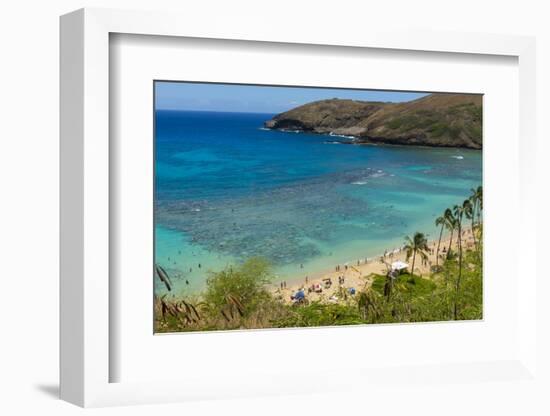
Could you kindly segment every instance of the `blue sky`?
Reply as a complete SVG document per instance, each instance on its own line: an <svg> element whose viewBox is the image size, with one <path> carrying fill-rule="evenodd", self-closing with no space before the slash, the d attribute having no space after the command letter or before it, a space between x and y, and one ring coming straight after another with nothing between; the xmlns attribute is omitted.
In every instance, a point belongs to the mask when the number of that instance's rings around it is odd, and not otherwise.
<svg viewBox="0 0 550 416"><path fill-rule="evenodd" d="M426 93L397 92L391 91L357 90L314 88L282 87L269 87L250 85L214 84L201 83L167 82L155 82L155 105L157 109L191 110L200 111L274 113L280 113L300 105L317 100L333 98L343 98L368 101L382 101L399 102L412 100L426 95Z"/></svg>

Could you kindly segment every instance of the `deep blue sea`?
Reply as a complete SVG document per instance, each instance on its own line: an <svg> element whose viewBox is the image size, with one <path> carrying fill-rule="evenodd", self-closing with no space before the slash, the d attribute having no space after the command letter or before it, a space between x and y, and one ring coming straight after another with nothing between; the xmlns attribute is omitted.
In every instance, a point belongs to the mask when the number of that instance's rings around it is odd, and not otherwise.
<svg viewBox="0 0 550 416"><path fill-rule="evenodd" d="M438 238L434 220L445 208L461 202L469 195L470 189L481 184L482 172L481 151L398 146L350 145L339 143L347 139L334 136L264 130L262 126L273 114L161 111L156 111L156 160L155 251L156 261L168 271L175 283L176 293L197 291L203 288L209 271L215 271L253 256L263 256L271 261L275 274L282 278L301 279L306 275L332 269L337 264L373 256L402 245L404 236L420 230L433 239ZM163 288L156 280L156 291L162 292Z"/></svg>

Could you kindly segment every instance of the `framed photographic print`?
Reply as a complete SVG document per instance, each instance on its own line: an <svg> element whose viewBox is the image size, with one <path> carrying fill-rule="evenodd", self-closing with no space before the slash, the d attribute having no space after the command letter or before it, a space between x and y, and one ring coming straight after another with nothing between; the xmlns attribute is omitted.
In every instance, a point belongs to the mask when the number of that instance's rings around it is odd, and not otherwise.
<svg viewBox="0 0 550 416"><path fill-rule="evenodd" d="M242 22L246 35L234 33L230 22L208 28L186 15L87 9L61 17L61 397L82 407L338 391L372 391L374 407L381 406L396 389L407 395L411 385L427 390L430 384L464 383L462 389L482 389L490 397L498 397L497 383L536 385L536 269L529 246L509 241L535 241L535 192L529 180L534 168L534 40L521 37L391 30L348 28L330 37L314 23L306 35L298 26L285 28ZM441 387L443 402L454 393Z"/></svg>
<svg viewBox="0 0 550 416"><path fill-rule="evenodd" d="M482 195L482 94L431 93L154 81L155 106L155 332L174 332L273 328L482 319L483 200Z"/></svg>

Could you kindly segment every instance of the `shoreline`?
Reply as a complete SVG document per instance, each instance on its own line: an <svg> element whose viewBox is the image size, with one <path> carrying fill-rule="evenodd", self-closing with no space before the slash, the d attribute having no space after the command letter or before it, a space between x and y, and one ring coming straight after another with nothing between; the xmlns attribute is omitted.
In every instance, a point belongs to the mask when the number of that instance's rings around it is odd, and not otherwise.
<svg viewBox="0 0 550 416"><path fill-rule="evenodd" d="M454 149L482 151L484 147L462 146L458 146L441 144L417 143L407 143L402 140L398 141L381 137L358 136L350 134L340 134L332 131L328 132L320 132L312 130L289 129L266 127L264 126L259 129L278 132L301 134L307 134L323 136L327 136L335 138L347 139L349 141L341 140L336 140L339 144L346 145L353 145L360 146L364 145L377 146L402 147L410 147Z"/></svg>
<svg viewBox="0 0 550 416"><path fill-rule="evenodd" d="M373 274L385 275L393 262L400 261L412 264L412 259L406 261L406 251L401 247L396 249L392 248L383 253L373 257L358 259L339 264L334 264L334 267L309 274L285 278L274 278L272 282L266 285L267 290L276 298L287 304L291 304L295 301L290 297L302 289L306 299L310 301L332 302L337 303L341 301L337 296L342 288L346 290L353 288L356 293L371 285L374 281L369 277ZM418 255L415 264L415 275L424 278L431 278L431 266L435 265L438 239L428 241L428 246L431 251L427 260L424 264ZM463 243L466 248L473 248L472 228L468 226L463 231ZM440 253L440 264L442 263L441 254L449 248L450 234L446 232L441 239ZM453 232L453 249L457 250L458 242L456 232ZM314 285L319 285L322 289L322 293L307 290ZM189 293L172 293L176 298L189 296ZM324 283L327 278L333 283L327 288ZM192 294L196 296L201 296L202 290ZM380 262L383 257L386 263Z"/></svg>
<svg viewBox="0 0 550 416"><path fill-rule="evenodd" d="M394 250L389 250L377 256L366 259L359 259L335 266L334 270L327 270L312 274L307 276L307 280L303 277L287 279L285 287L281 288L281 281L275 282L269 286L270 293L286 303L293 303L291 296L300 290L304 291L306 299L312 301L332 302L336 303L341 300L337 297L340 288L349 289L354 288L356 292L372 284L371 274L380 274L384 275L388 272L386 264L391 266L391 262L400 261L407 262L410 266L411 262L406 260L406 251L401 248ZM428 255L428 259L424 264L418 255L415 264L415 272L421 277L430 279L431 266L435 265L438 240L428 240L428 247L432 250ZM473 247L473 238L471 226L463 229L463 244L468 248ZM442 238L439 254L443 253L443 248L449 249L450 233ZM322 289L321 293L312 292L308 293L308 288L314 285L319 285ZM456 232L453 236L453 249L457 249L458 244ZM329 288L325 288L323 281L329 278L332 282ZM381 258L385 259L385 264L381 262ZM339 282L343 276L343 282Z"/></svg>

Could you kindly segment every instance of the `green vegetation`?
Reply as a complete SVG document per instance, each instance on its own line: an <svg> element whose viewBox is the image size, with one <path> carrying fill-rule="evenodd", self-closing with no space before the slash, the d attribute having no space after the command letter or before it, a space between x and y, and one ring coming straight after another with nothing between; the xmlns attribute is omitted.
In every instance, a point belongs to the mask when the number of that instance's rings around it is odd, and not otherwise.
<svg viewBox="0 0 550 416"><path fill-rule="evenodd" d="M412 299L419 296L424 296L430 294L436 288L436 284L432 281L421 277L411 275L408 273L403 273L396 278L394 284L401 292L404 295ZM386 280L386 276L375 274L371 276L373 277L372 289L383 295L384 291L384 287Z"/></svg>
<svg viewBox="0 0 550 416"><path fill-rule="evenodd" d="M435 112L423 111L422 113L418 112L414 114L397 117L388 122L388 127L392 129L396 129L402 132L418 128L422 129L427 128L436 123L436 119L434 117Z"/></svg>
<svg viewBox="0 0 550 416"><path fill-rule="evenodd" d="M271 279L269 272L269 265L265 260L258 258L254 258L249 260L238 269L234 269L230 267L218 273L213 273L207 282L207 289L204 295L204 301L213 308L222 311L225 309L236 309L242 315L247 315L257 307L258 302L263 300L269 295L265 289L265 284L270 283Z"/></svg>
<svg viewBox="0 0 550 416"><path fill-rule="evenodd" d="M415 276L414 275L415 264L417 252L423 261L427 260L428 254L428 242L424 234L416 231L412 239L406 235L405 240L405 244L404 248L406 251L406 257L408 261L412 254L413 259L411 269L411 275Z"/></svg>
<svg viewBox="0 0 550 416"><path fill-rule="evenodd" d="M291 306L287 306L287 310L285 315L279 319L273 321L273 327L303 327L324 326L360 324L365 323L358 308L351 304L346 303L342 304L314 302L310 304L296 307Z"/></svg>
<svg viewBox="0 0 550 416"><path fill-rule="evenodd" d="M267 285L271 280L270 266L264 259L252 258L238 267L229 267L210 276L205 292L193 298L183 299L164 296L155 298L155 332L172 332L322 326L385 323L394 323L481 319L483 311L482 304L483 292L482 283L482 186L472 190L471 196L461 204L448 209L435 221L441 228L436 254L441 263L437 262L428 276L414 275L414 266L417 256L425 259L429 250L424 234L418 232L411 238L406 236L404 249L412 260L412 270L401 274L388 270L387 275L373 274L365 277L365 286L352 296L343 286L339 290L336 302L327 299L311 302L305 300L291 304L269 291ZM440 245L443 228L456 236L457 253L450 249L440 254ZM472 228L474 247L466 247L464 236L466 223ZM172 283L163 268L157 267L157 277L167 285Z"/></svg>
<svg viewBox="0 0 550 416"><path fill-rule="evenodd" d="M406 134L410 132L425 131L428 137L437 138L449 137L453 140L458 140L463 132L477 142L481 143L481 122L482 112L481 107L471 103L465 103L435 110L416 110L415 112L397 116L386 123L387 128L395 131L399 134Z"/></svg>

